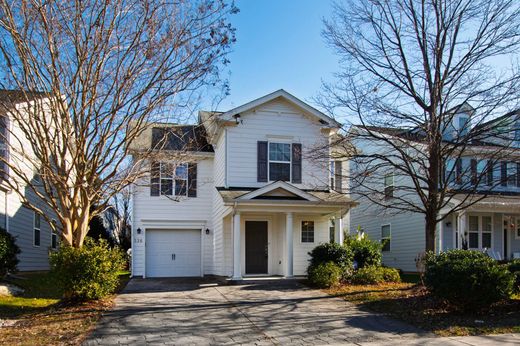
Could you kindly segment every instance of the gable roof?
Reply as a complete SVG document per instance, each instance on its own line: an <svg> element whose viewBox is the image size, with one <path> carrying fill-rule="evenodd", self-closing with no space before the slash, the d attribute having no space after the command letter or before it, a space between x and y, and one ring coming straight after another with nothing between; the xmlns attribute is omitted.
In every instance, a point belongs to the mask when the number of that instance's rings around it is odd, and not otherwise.
<svg viewBox="0 0 520 346"><path fill-rule="evenodd" d="M326 126L335 127L341 127L341 124L332 118L320 111L299 99L293 95L282 89L276 91L239 106L232 109L219 115L222 120L233 121L235 115L248 111L268 102L269 102L278 98L282 98L308 114L313 116L318 119Z"/></svg>
<svg viewBox="0 0 520 346"><path fill-rule="evenodd" d="M0 102L5 103L12 103L23 102L34 99L43 97L48 96L48 93L42 92L30 91L18 90L0 89Z"/></svg>
<svg viewBox="0 0 520 346"><path fill-rule="evenodd" d="M257 198L263 195L267 195L275 190L280 189L287 191L291 195L298 198L309 201L318 201L318 198L286 182L282 181L276 181L276 182L266 185L258 189L245 194L237 198L238 201L245 200L249 200Z"/></svg>

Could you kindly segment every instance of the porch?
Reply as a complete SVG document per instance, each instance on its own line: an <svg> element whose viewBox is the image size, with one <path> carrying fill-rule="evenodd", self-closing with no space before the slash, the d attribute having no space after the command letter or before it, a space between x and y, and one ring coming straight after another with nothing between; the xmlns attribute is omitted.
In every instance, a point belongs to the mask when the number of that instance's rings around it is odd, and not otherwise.
<svg viewBox="0 0 520 346"><path fill-rule="evenodd" d="M231 254L231 270L230 275L233 280L240 280L245 277L282 276L287 278L306 275L308 263L308 254L317 244L333 241L343 243L343 219L352 202L343 194L322 191L318 192L304 191L284 182L277 182L252 191L220 191L225 203L230 207L228 214L223 217L224 233L230 235L227 249Z"/></svg>
<svg viewBox="0 0 520 346"><path fill-rule="evenodd" d="M448 215L446 219L439 224L439 230L437 239L439 244L438 249L445 251L451 249L460 249L465 248L473 250L485 251L492 257L496 259L507 259L520 258L520 201L516 198L499 196L501 197L489 197L470 206L460 213Z"/></svg>

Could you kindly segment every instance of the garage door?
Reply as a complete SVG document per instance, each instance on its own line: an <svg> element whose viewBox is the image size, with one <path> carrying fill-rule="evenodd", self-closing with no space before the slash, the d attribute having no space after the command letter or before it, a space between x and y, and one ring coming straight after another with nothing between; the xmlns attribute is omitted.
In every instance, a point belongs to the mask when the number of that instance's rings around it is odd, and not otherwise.
<svg viewBox="0 0 520 346"><path fill-rule="evenodd" d="M146 229L146 277L180 277L201 276L201 230L162 230Z"/></svg>

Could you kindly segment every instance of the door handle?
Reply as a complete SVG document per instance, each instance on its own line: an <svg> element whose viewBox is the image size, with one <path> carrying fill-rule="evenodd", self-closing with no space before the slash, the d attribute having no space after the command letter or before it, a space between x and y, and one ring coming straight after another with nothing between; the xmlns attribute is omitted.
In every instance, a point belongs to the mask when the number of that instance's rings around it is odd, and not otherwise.
<svg viewBox="0 0 520 346"><path fill-rule="evenodd" d="M175 254L172 254L172 260L175 260L176 256Z"/></svg>

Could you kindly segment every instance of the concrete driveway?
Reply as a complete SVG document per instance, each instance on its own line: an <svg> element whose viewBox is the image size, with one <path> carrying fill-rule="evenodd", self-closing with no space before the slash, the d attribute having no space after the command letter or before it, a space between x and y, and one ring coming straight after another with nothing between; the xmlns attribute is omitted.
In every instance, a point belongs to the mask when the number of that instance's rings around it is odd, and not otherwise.
<svg viewBox="0 0 520 346"><path fill-rule="evenodd" d="M435 338L415 328L383 316L362 311L341 299L328 296L321 291L308 289L295 280L258 281L236 285L217 285L211 281L195 280L155 279L132 279L122 294L117 298L115 309L105 315L89 339L85 341L85 345L130 344L151 344L186 345L215 344L219 345L252 344L262 345L355 344L375 343L388 345L417 344L445 345L441 338Z"/></svg>

